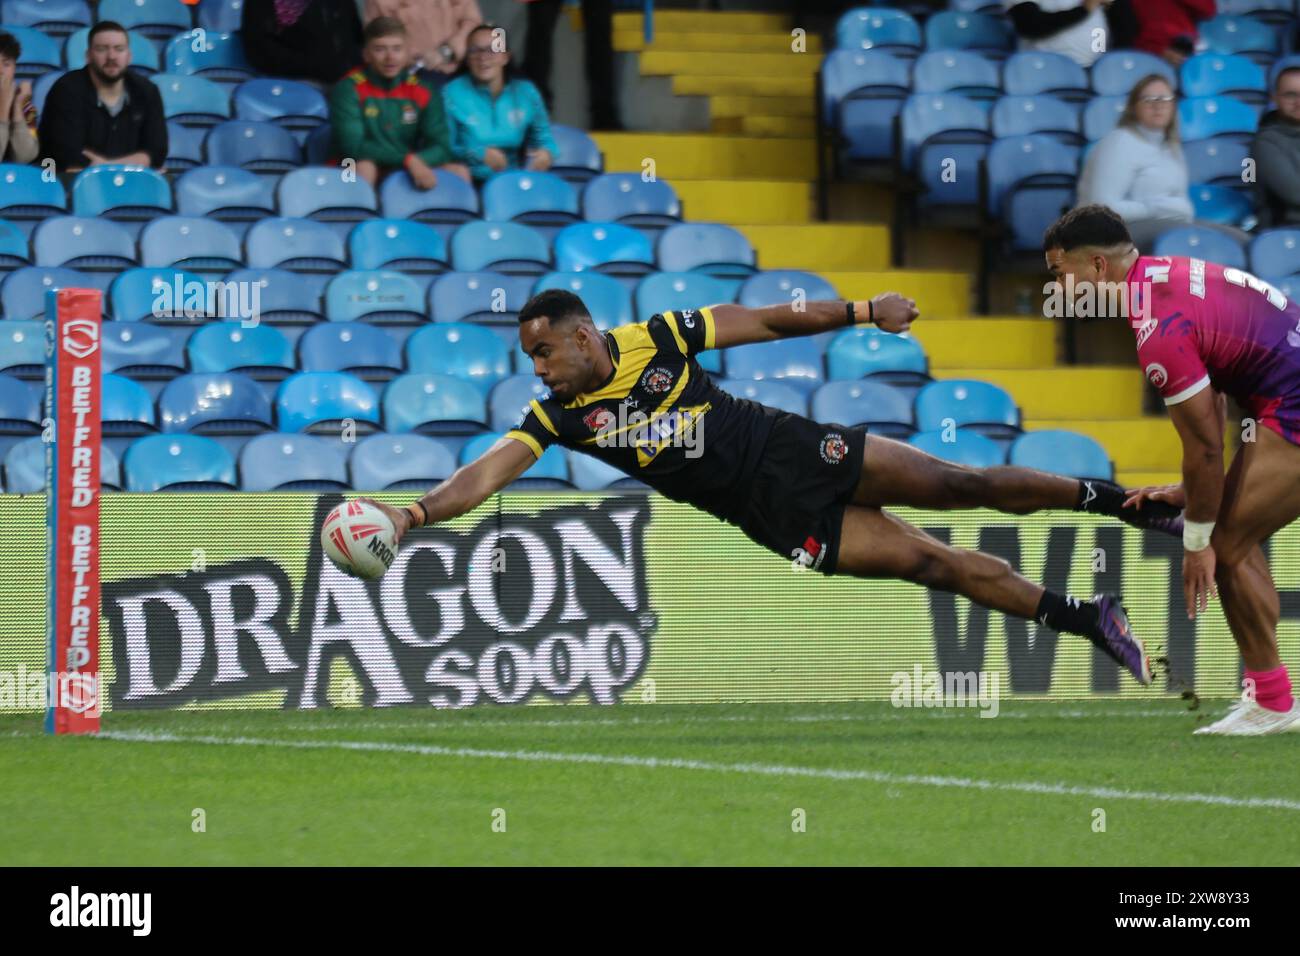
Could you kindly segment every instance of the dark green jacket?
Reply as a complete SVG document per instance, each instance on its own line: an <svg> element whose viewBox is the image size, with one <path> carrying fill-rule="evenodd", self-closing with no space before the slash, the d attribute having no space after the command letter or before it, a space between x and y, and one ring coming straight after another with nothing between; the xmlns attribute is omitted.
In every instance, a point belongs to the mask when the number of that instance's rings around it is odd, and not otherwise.
<svg viewBox="0 0 1300 956"><path fill-rule="evenodd" d="M335 159L369 160L383 167L401 167L412 152L432 168L453 161L441 97L411 75L387 81L365 67L358 67L347 74L332 89L329 99Z"/></svg>

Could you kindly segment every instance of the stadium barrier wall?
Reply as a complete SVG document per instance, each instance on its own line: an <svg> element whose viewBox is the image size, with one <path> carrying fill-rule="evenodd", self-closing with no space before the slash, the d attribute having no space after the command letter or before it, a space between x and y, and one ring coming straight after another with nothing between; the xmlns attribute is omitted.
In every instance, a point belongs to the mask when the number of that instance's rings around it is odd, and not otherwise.
<svg viewBox="0 0 1300 956"><path fill-rule="evenodd" d="M368 584L339 573L322 554L317 529L340 494L104 494L101 506L101 668L106 710L191 707L462 706L570 701L606 704L747 701L802 702L889 698L903 673L993 673L1002 697L1174 696L1193 683L1201 697L1240 694L1240 660L1217 603L1196 623L1187 620L1182 598L1180 541L1086 515L1059 512L1018 519L989 512L895 512L944 540L1001 555L1037 582L1078 595L1121 591L1137 632L1167 653L1175 678L1143 690L1084 640L971 606L969 601L900 582L827 578L768 553L731 526L655 494L521 493L498 494L470 515L408 535L389 574ZM0 710L12 709L22 674L41 669L44 655L44 496L0 495ZM1283 659L1295 664L1300 613L1300 536L1292 526L1273 539L1270 558L1282 592ZM404 504L410 494L380 494L380 500Z"/></svg>

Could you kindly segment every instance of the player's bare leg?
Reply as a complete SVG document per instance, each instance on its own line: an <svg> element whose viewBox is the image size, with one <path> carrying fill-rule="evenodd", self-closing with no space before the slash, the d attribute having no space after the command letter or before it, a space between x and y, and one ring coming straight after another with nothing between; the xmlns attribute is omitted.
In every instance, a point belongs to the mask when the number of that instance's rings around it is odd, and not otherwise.
<svg viewBox="0 0 1300 956"><path fill-rule="evenodd" d="M1039 619L1046 627L1086 637L1128 669L1142 684L1151 683L1150 664L1140 641L1130 632L1126 616L1117 599L1104 596L1089 602L1050 592L1017 573L1006 560L979 552L952 547L901 519L873 507L850 505L844 511L836 573L868 578L895 578L910 581L932 589L959 593L987 607L1027 619Z"/></svg>
<svg viewBox="0 0 1300 956"><path fill-rule="evenodd" d="M1124 496L1119 486L1107 481L1083 481L1027 468L1012 466L976 468L942 460L903 442L869 435L866 442L863 472L852 502L869 506L904 505L936 509L989 508L1012 514L1027 514L1046 509L1077 510L1110 515L1140 527L1151 527L1181 536L1182 522L1180 510L1156 501L1161 509L1146 514L1122 507Z"/></svg>
<svg viewBox="0 0 1300 956"><path fill-rule="evenodd" d="M1289 676L1279 657L1276 635L1281 603L1261 543L1300 515L1300 449L1269 429L1259 427L1256 441L1243 443L1226 475L1223 500L1211 543L1216 557L1216 581L1225 616L1244 660L1247 676L1254 684L1255 706L1240 706L1221 721L1201 730L1209 733L1256 734L1300 726L1300 711L1292 698Z"/></svg>

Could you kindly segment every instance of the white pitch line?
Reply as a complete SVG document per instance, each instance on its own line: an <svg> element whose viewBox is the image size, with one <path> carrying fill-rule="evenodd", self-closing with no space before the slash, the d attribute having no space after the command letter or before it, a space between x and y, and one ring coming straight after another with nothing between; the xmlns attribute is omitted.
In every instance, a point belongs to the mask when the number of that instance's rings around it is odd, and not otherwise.
<svg viewBox="0 0 1300 956"><path fill-rule="evenodd" d="M195 736L138 732L105 732L96 738L128 742L202 744L229 746L260 746L290 749L324 749L564 764L590 764L655 769L671 769L777 777L796 777L906 785L1129 800L1300 811L1300 802L1283 798L1241 797L1199 793L1169 793L1016 781L995 781L949 776L905 774L868 770L852 770L753 763L724 763L677 758L519 750L505 750L363 741L292 741L237 737Z"/></svg>

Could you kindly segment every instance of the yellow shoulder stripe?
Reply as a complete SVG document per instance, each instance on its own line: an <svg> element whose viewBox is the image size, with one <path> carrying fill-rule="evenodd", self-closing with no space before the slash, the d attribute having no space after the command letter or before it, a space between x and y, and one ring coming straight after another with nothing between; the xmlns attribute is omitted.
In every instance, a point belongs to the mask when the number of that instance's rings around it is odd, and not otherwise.
<svg viewBox="0 0 1300 956"><path fill-rule="evenodd" d="M559 438L557 429L542 408L541 404L536 400L531 400L530 406L544 427L554 435Z"/></svg>
<svg viewBox="0 0 1300 956"><path fill-rule="evenodd" d="M543 450L535 438L522 430L513 429L505 433L503 437L513 439L522 442L532 451L536 458L540 459L543 454Z"/></svg>

